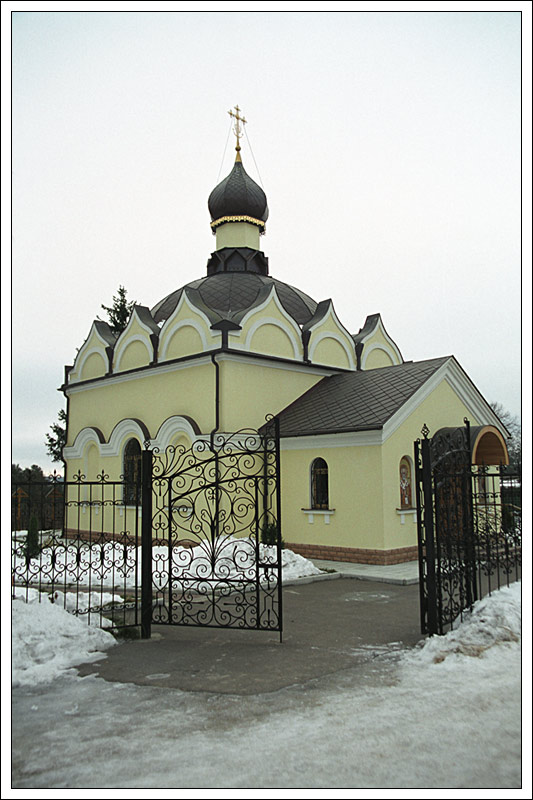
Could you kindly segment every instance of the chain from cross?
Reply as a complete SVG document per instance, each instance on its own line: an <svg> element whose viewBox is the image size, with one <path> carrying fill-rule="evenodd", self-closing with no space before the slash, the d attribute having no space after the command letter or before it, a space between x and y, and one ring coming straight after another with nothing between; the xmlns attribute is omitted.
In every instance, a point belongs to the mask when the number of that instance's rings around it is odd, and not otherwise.
<svg viewBox="0 0 533 800"><path fill-rule="evenodd" d="M235 113L231 110L227 112L231 117L235 119L234 132L236 136L237 142L236 149L240 151L240 139L243 135L243 131L241 129L240 123L245 124L247 122L245 118L240 116L240 112L241 110L237 104L234 108L235 108Z"/></svg>

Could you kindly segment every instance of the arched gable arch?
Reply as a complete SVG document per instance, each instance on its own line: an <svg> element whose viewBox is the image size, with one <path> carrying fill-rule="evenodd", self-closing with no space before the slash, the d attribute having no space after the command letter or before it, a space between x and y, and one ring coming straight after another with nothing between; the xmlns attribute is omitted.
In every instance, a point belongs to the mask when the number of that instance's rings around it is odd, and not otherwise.
<svg viewBox="0 0 533 800"><path fill-rule="evenodd" d="M150 434L146 425L140 420L132 418L128 418L117 423L110 435L109 441L101 446L100 451L102 456L116 456L120 454L125 438L137 438L141 445L145 442L150 440Z"/></svg>
<svg viewBox="0 0 533 800"><path fill-rule="evenodd" d="M263 301L248 311L239 322L241 331L229 334L234 340L236 346L242 331L244 332L244 349L250 352L253 336L262 325L272 325L280 329L288 338L293 351L294 358L298 360L302 357L301 331L294 319L289 315L281 303L274 285ZM266 311L268 316L261 315ZM273 316L277 312L280 316Z"/></svg>
<svg viewBox="0 0 533 800"><path fill-rule="evenodd" d="M361 365L362 369L367 368L367 363L371 353L377 351L381 351L387 355L390 360L390 366L398 364L398 361L396 355L390 346L384 343L378 342L374 343L371 343L365 346L363 350L362 361Z"/></svg>
<svg viewBox="0 0 533 800"><path fill-rule="evenodd" d="M119 372L121 368L121 363L131 344L137 341L141 342L146 351L146 364L150 363L153 357L153 347L150 341L146 336L139 334L133 334L128 337L121 346L116 348L116 357L114 362L113 371L115 372Z"/></svg>
<svg viewBox="0 0 533 800"><path fill-rule="evenodd" d="M144 345L147 355L147 363L151 363L156 358L157 346L160 331L158 326L153 319L148 308L136 305L133 309L127 325L118 338L114 350L113 372L119 372L121 368L124 356L131 344L136 341L140 341ZM135 368L138 364L134 364L131 368ZM139 364L139 366L144 366L144 364Z"/></svg>
<svg viewBox="0 0 533 800"><path fill-rule="evenodd" d="M89 444L94 443L100 451L101 445L105 442L105 438L100 430L95 427L87 427L78 432L74 442L71 446L65 446L63 449L63 456L66 460L82 458Z"/></svg>
<svg viewBox="0 0 533 800"><path fill-rule="evenodd" d="M316 334L317 335L311 337L311 345L309 351L309 357L311 361L313 361L317 346L324 340L332 339L340 345L346 356L349 368L355 370L356 367L354 355L354 349L353 344L344 337L337 333L325 330Z"/></svg>
<svg viewBox="0 0 533 800"><path fill-rule="evenodd" d="M245 349L251 352L252 348L251 347L254 335L260 328L269 325L273 326L281 330L287 337L292 348L294 358L298 359L300 355L300 342L299 340L289 326L285 324L280 320L274 317L263 317L252 324L247 334L245 342Z"/></svg>
<svg viewBox="0 0 533 800"><path fill-rule="evenodd" d="M168 352L175 334L180 330L188 326L192 328L199 336L203 351L216 348L218 335L213 334L211 327L212 321L194 303L189 297L186 290L184 291L175 309L162 326L160 334L160 347L159 360L165 360L168 356Z"/></svg>
<svg viewBox="0 0 533 800"><path fill-rule="evenodd" d="M155 438L151 442L151 447L158 448L161 453L171 444L172 440L176 435L183 434L192 442L196 440L200 434L200 429L194 420L188 417L176 415L165 420L160 427Z"/></svg>
<svg viewBox="0 0 533 800"><path fill-rule="evenodd" d="M84 377L83 373L88 360L97 353L102 358L102 367L101 376L105 375L109 369L110 360L115 342L115 338L107 324L99 320L95 320L92 325L89 334L87 338L80 348L77 354L72 368L69 372L68 379L69 384L95 377L100 377L100 375L90 374Z"/></svg>

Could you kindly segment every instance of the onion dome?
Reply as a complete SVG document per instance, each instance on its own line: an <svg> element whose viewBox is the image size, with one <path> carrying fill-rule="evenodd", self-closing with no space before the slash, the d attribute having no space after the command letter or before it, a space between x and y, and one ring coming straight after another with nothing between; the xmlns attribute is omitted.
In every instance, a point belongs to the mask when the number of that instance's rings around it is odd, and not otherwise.
<svg viewBox="0 0 533 800"><path fill-rule="evenodd" d="M213 189L208 200L208 206L212 221L211 226L214 232L220 224L235 222L247 222L259 227L262 234L265 229L265 223L268 217L267 199L264 190L245 172L239 152L237 152L237 157L233 168L229 175Z"/></svg>

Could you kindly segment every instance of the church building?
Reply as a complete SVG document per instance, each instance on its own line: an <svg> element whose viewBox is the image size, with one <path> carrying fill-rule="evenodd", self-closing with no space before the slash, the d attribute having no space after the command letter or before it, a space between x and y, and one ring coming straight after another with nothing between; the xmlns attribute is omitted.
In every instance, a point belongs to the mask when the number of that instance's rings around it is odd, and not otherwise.
<svg viewBox="0 0 533 800"><path fill-rule="evenodd" d="M102 470L114 480L130 475L145 443L163 452L168 445L191 445L217 431L231 432L246 428L259 429L269 414L279 418L281 462L281 530L286 546L308 557L385 564L417 558L417 533L413 475L413 444L426 424L432 433L441 428L461 426L466 416L476 432L477 463L507 461L506 429L453 356L407 362L378 314L369 315L355 334L340 321L331 299L315 300L303 291L273 277L267 256L261 248L269 213L264 190L246 173L241 156L242 117L235 107L236 159L230 174L214 188L207 202L216 243L203 275L167 295L152 308L136 305L124 330L117 338L105 322L95 320L71 367L65 367L64 393L67 399L67 443L64 449L67 481L80 472L92 481ZM127 509L131 500L126 479L123 499Z"/></svg>

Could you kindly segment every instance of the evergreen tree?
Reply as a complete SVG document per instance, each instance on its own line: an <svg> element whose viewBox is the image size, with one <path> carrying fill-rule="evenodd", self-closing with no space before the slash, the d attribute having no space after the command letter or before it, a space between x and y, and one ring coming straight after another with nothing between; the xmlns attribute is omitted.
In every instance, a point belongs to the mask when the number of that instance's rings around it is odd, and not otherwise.
<svg viewBox="0 0 533 800"><path fill-rule="evenodd" d="M135 304L134 301L127 301L126 298L127 291L123 286L119 286L117 296L113 296L113 304L110 308L102 304L102 309L106 311L108 315L108 323L111 329L116 335L120 335L127 325L132 309Z"/></svg>
<svg viewBox="0 0 533 800"><path fill-rule="evenodd" d="M47 451L53 462L62 462L62 450L66 443L66 413L62 408L58 413L58 422L53 424L50 427L53 434L47 433L45 444Z"/></svg>
<svg viewBox="0 0 533 800"><path fill-rule="evenodd" d="M11 475L12 483L40 482L44 482L46 478L41 467L37 465L33 465L29 468L23 468L18 464L12 464L11 469Z"/></svg>
<svg viewBox="0 0 533 800"><path fill-rule="evenodd" d="M38 524L36 516L32 515L30 519L27 535L24 552L27 561L37 557L40 552L40 548Z"/></svg>

